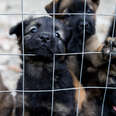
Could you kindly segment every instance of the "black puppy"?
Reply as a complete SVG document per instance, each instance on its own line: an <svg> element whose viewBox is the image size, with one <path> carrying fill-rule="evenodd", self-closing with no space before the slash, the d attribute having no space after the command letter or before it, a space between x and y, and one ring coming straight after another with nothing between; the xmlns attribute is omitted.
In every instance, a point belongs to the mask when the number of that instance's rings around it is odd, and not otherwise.
<svg viewBox="0 0 116 116"><path fill-rule="evenodd" d="M67 16L64 20L65 20L67 25L72 28L72 36L69 41L67 47L67 52L71 53L82 53L83 47L83 42L85 42L84 48L84 52L85 50L86 44L89 39L91 39L91 35L92 36L94 35L96 30L95 31L96 23L96 17L93 15L89 15L89 14L96 13L97 8L99 4L99 0L94 1L92 0L87 0L86 5L86 12L88 15L83 16L84 10L84 6L85 2L82 0L72 0L72 2L68 7L66 11L68 11L65 13L81 13L83 14L71 15ZM76 56L70 56L67 63L69 68L74 71L75 74L79 77L80 77L80 72L82 61L82 55L80 54L79 56L79 54L75 57ZM84 79L85 77L85 71L87 70L88 64L91 64L87 58L84 59L83 72L84 70L83 75ZM84 84L86 83L84 81L82 77L82 82ZM93 47L92 49L94 49ZM73 58L73 62L72 60Z"/></svg>
<svg viewBox="0 0 116 116"><path fill-rule="evenodd" d="M42 17L38 18L34 18L27 20L26 19L23 23L24 27L24 53L27 54L32 54L36 56L29 56L31 55L25 56L24 62L25 60L25 64L24 71L25 69L24 80L24 90L26 91L31 90L40 91L38 92L32 93L26 92L24 96L25 102L25 115L28 116L50 116L51 114L52 100L52 88L60 90L54 92L53 106L53 115L56 116L75 116L76 112L76 107L78 100L78 90L59 91L61 90L59 89L73 88L81 86L82 87L81 85L75 76L71 71L69 72L65 62L65 57L63 56L56 56L55 60L54 85L53 82L53 54L58 53L65 53L65 42L69 33L67 27L57 20L55 21L55 25L53 25L53 21L52 18L46 17ZM11 28L10 33L11 34L16 34L18 39L19 46L21 50L21 52L23 52L21 44L23 39L22 38L22 22ZM17 101L16 116L21 116L23 111L22 106L22 94L18 92L17 97ZM79 111L82 107L82 103L86 101L86 94L84 89L80 89L80 98ZM18 82L17 89L18 90L23 90L23 76L21 76ZM53 30L53 26L55 26L55 33ZM40 92L43 90L45 92ZM54 87L52 85L53 83Z"/></svg>

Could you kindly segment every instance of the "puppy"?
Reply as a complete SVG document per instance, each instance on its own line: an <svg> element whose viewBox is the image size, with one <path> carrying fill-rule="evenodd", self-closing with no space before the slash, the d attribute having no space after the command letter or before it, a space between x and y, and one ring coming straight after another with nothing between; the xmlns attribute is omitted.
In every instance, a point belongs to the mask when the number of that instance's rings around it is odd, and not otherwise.
<svg viewBox="0 0 116 116"><path fill-rule="evenodd" d="M91 38L89 37L95 33L95 27L96 17L93 15L86 15L85 18L85 24L84 21L84 14L83 16L84 10L84 4L85 4L84 0L53 0L53 2L52 2L45 7L46 11L49 13L53 13L53 6L55 3L55 13L66 13L67 14L61 14L62 15L55 14L56 18L61 18L62 16L62 21L67 24L70 28L73 28L72 33L73 31L73 36L71 39L70 37L71 41L70 43L69 41L68 52L81 52L82 50L83 35L84 25L85 27L85 36L86 34L85 39ZM96 13L97 8L99 4L99 0L87 0L86 7L86 13L90 14L94 13L92 14ZM80 15L74 15L70 13L80 13ZM71 15L66 15L68 14L67 13L70 14Z"/></svg>
<svg viewBox="0 0 116 116"><path fill-rule="evenodd" d="M106 86L106 81L108 72L109 60L110 52L112 52L111 57L110 67L109 71L108 80L108 86L111 87L116 87L116 79L115 81L116 77L116 39L115 34L113 38L109 36L113 35L112 34L110 35L108 34L109 37L108 37L103 45L103 47L101 48L103 52L102 57L99 57L100 60L101 58L101 63L96 69L95 67L93 72L91 72L91 71L86 74L87 76L88 74L87 78L89 78L88 82L86 81L87 86L103 87ZM106 96L105 104L104 109L104 116L112 116L116 115L115 112L116 114L115 105L115 92L116 92L114 88L114 90L108 89ZM94 91L96 94L93 95L92 93L93 91L89 91L89 96L87 97L94 97L96 99L98 107L100 107L97 109L100 109L100 114L101 112L101 108L102 104L101 103L103 102L104 90L97 88L98 89L94 89ZM112 42L112 48L111 45L111 40Z"/></svg>
<svg viewBox="0 0 116 116"><path fill-rule="evenodd" d="M109 53L111 45L111 40L112 42L112 49L111 51L115 53L116 49L115 51L116 43L116 17L113 16L111 22L111 26L110 24L108 32L106 36L106 40L102 43L99 42L97 38L97 36L92 36L91 38L87 43L86 47L86 51L95 52L103 52L103 54L96 55L96 54L89 56L91 55L88 55L88 59L90 59L92 64L94 67L98 67L104 64L104 63L108 63L104 61L107 59L109 59ZM112 54L112 58L115 58L115 54ZM116 11L115 9L115 13L116 15ZM97 47L94 47L95 46ZM93 49L94 48L96 49Z"/></svg>
<svg viewBox="0 0 116 116"><path fill-rule="evenodd" d="M14 116L13 112L14 104L13 95L12 97L11 93L6 93L8 92L4 93L6 92L1 92L0 95L0 115L3 116ZM2 77L0 75L0 91L8 91L8 88L4 85L2 81Z"/></svg>
<svg viewBox="0 0 116 116"><path fill-rule="evenodd" d="M113 19L111 23L111 26L110 27L106 38L107 38L104 43L103 46L102 48L101 46L101 50L103 53L101 59L101 65L98 66L99 70L97 69L99 72L99 77L98 75L100 82L104 83L105 82L107 77L107 73L109 61L110 52L112 53L111 56L110 72L109 77L109 82L110 84L114 84L114 81L112 77L115 77L116 75L116 30L115 26L116 26L115 22L116 22L115 18L113 16Z"/></svg>
<svg viewBox="0 0 116 116"><path fill-rule="evenodd" d="M72 53L80 53L82 52L83 44L83 40L85 40L85 45L86 47L86 43L91 37L91 36L95 34L95 27L96 19L95 15L86 15L85 18L85 23L84 21L84 17L83 12L84 14L84 8L85 4L84 0L53 0L53 2L52 2L45 7L46 11L49 13L53 13L53 6L55 3L55 13L64 13L62 14L55 14L55 17L58 18L59 18L67 25L72 29L72 37L68 40L67 51L67 52ZM80 75L80 67L81 63L82 55L77 55L77 57L73 56L70 56L67 63L70 69L78 76ZM99 0L87 0L86 5L86 13L89 14L95 14L97 9L99 5ZM73 15L73 13L78 13L80 14ZM85 32L83 30L85 25ZM84 38L84 33L85 33L85 37Z"/></svg>
<svg viewBox="0 0 116 116"><path fill-rule="evenodd" d="M99 77L98 75L100 82L102 82L104 86L104 84L106 81L108 70L109 58L110 52L112 52L111 56L111 60L110 69L108 80L108 87L111 87L115 89L108 89L106 93L106 96L104 106L104 115L102 116L115 116L116 114L116 99L115 101L116 95L116 26L115 28L116 24L116 20L114 16L111 23L111 25L108 32L106 41L105 41L103 49L102 48L104 55L104 60L108 61L106 63L102 65L102 69L99 70ZM101 104L103 100L101 98L101 101L99 101L99 109L101 110L99 110L101 114L101 112L102 104ZM112 41L112 45L111 47L111 43ZM102 94L101 96L103 96ZM104 95L104 92L103 93Z"/></svg>
<svg viewBox="0 0 116 116"><path fill-rule="evenodd" d="M71 28L72 32L72 36L71 37L68 41L67 50L67 52L74 53L82 53L83 43L84 41L82 40L85 40L85 50L86 52L97 51L97 49L101 47L101 44L97 44L99 43L96 38L97 38L95 34L96 32L96 28L95 30L96 24L96 19L95 15L88 15L91 14L95 14L100 2L99 0L87 0L86 7L86 13L88 13L89 14L84 17L83 12L84 14L84 0L54 0L53 2L46 6L46 9L48 13L52 13L52 7L55 3L55 12L58 13L64 13L62 14L55 14L55 17L60 19L61 20L67 25ZM97 65L99 64L100 66L99 62L101 63L101 59L99 60L99 56L95 57L97 56L93 54L88 54L88 56L85 56L84 59L84 63L83 67L82 78L81 83L82 81L83 86L99 86L99 80L97 75L98 75L96 69L94 72L89 70L89 67L92 66L92 71L93 69L93 64ZM80 72L82 60L82 55L77 55L75 56L69 56L67 62L68 68L74 72L77 76L78 77L80 77ZM89 106L90 104L93 108L96 103L96 97L100 96L101 95L101 91L98 89L86 89L87 95L87 99L89 103L88 106L88 109L84 112L86 113L87 111L88 113L91 108ZM84 107L80 114L81 115L86 115L83 111L85 110ZM98 115L98 110L96 107L97 112L96 115ZM74 13L79 13L75 15L72 14ZM85 32L83 30L85 25ZM93 95L93 90L96 93L94 94ZM68 12L71 15L67 15ZM84 19L85 17L85 21L84 23ZM93 115L95 115L94 114L90 114ZM93 59L94 56L94 61ZM94 113L94 111L92 112ZM85 37L84 35L85 34ZM94 62L91 62L92 61ZM79 81L79 78L78 79Z"/></svg>
<svg viewBox="0 0 116 116"><path fill-rule="evenodd" d="M54 93L53 106L53 115L58 116L75 116L78 102L78 89L76 90L69 90L65 91L65 89L82 87L82 86L77 79L77 78L73 73L73 72L68 70L67 66L65 61L66 61L64 56L56 56L55 59L55 63L54 80L53 77L53 58L54 54L59 53L65 53L66 44L67 42L66 41L68 37L68 31L67 26L63 25L60 21L56 20L55 23L55 33L53 30L53 19L49 17L42 17L38 18L34 18L26 20L23 22L24 28L24 53L27 54L24 59L25 63L25 67L24 67L25 72L24 77L24 90L27 91L31 90L38 91L33 93L29 92L25 92L24 95L24 99L25 103L24 105L25 111L25 115L28 116L49 116L51 115L52 99L52 91L49 90L55 89ZM16 34L21 52L23 53L22 47L21 42L22 44L22 23L18 23L17 25L11 28L10 33L11 34ZM22 106L22 101L23 101L21 93L17 93L16 102L17 100L16 112L16 116L21 116L23 111ZM80 89L80 98L78 108L80 112L82 108L84 103L86 103L86 93L84 89ZM18 90L23 90L23 76L21 76L18 82L17 89ZM35 56L28 55L29 54L33 54ZM59 89L64 89L64 91L63 91ZM88 112L87 115L88 116L90 112ZM52 85L53 83L54 87Z"/></svg>

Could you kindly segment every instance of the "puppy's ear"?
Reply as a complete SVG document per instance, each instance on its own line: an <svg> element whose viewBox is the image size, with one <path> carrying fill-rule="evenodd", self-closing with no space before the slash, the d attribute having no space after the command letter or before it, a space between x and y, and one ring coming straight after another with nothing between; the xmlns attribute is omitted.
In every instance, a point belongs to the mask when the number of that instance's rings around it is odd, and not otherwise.
<svg viewBox="0 0 116 116"><path fill-rule="evenodd" d="M100 0L92 0L92 2L96 4L98 6L100 4Z"/></svg>
<svg viewBox="0 0 116 116"><path fill-rule="evenodd" d="M22 22L21 22L16 25L12 27L11 28L9 32L10 35L15 34L16 34L17 37L22 37Z"/></svg>
<svg viewBox="0 0 116 116"><path fill-rule="evenodd" d="M67 11L68 6L71 4L72 0L53 0L52 2L45 6L45 10L49 13L69 13ZM63 14L62 16L60 15L56 15L56 18L64 18ZM53 10L55 7L55 11L53 12ZM53 5L55 5L54 7L53 9ZM52 16L52 15L51 14L51 16Z"/></svg>
<svg viewBox="0 0 116 116"><path fill-rule="evenodd" d="M20 22L16 25L12 27L11 28L9 32L10 35L15 34L17 37L18 43L21 44L22 40L22 28L24 32L25 28L29 23L29 22L31 19L28 20L24 20L23 22ZM22 27L23 25L23 29Z"/></svg>
<svg viewBox="0 0 116 116"><path fill-rule="evenodd" d="M45 6L45 11L46 9L47 13L53 13L53 1L51 2Z"/></svg>
<svg viewBox="0 0 116 116"><path fill-rule="evenodd" d="M53 12L58 13L60 13L62 2L64 0L53 0L53 1L49 3L49 4L45 6L45 10L49 13L55 13ZM56 5L54 6L55 10L54 12L53 10L53 5Z"/></svg>
<svg viewBox="0 0 116 116"><path fill-rule="evenodd" d="M11 28L9 32L10 35L14 34L18 37L22 37L22 29L25 30L25 28L29 23L31 19L32 21L32 18L29 18L29 20L25 20L22 22L20 22L16 25L12 27ZM23 24L23 29L22 27Z"/></svg>

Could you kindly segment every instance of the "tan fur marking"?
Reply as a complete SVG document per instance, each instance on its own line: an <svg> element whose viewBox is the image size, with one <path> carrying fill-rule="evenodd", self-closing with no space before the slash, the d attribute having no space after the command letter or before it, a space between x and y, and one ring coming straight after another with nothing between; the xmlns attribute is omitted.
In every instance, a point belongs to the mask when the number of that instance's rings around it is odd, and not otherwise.
<svg viewBox="0 0 116 116"><path fill-rule="evenodd" d="M59 8L59 13L64 13L64 10L69 7L70 3L71 5L71 0L62 0L61 4Z"/></svg>
<svg viewBox="0 0 116 116"><path fill-rule="evenodd" d="M79 67L77 61L76 56L68 56L67 65L69 70L70 70L75 74L79 72L78 68L79 70Z"/></svg>
<svg viewBox="0 0 116 116"><path fill-rule="evenodd" d="M87 0L88 4L90 7L90 8L96 12L96 11L98 7L98 3L95 3L91 0Z"/></svg>
<svg viewBox="0 0 116 116"><path fill-rule="evenodd" d="M108 42L113 40L113 38L109 37L105 40L107 41L108 41Z"/></svg>
<svg viewBox="0 0 116 116"><path fill-rule="evenodd" d="M103 44L97 48L97 52L101 52L103 48L104 45Z"/></svg>
<svg viewBox="0 0 116 116"><path fill-rule="evenodd" d="M86 49L86 52L96 52L96 51L99 47L99 45L100 47L102 43L99 41L97 35L94 35L90 37L86 42L86 47L85 45Z"/></svg>
<svg viewBox="0 0 116 116"><path fill-rule="evenodd" d="M84 89L82 89L84 88L80 89L80 93L79 102L78 99L79 93L79 89L76 89L75 98L76 101L78 105L79 110L81 110L83 104L86 100L86 93ZM75 88L77 88L82 87L82 86L78 80L77 79L77 78L72 71L69 70L70 73L73 79L73 84Z"/></svg>
<svg viewBox="0 0 116 116"><path fill-rule="evenodd" d="M45 10L46 9L48 13L53 13L53 2L51 2L45 6Z"/></svg>
<svg viewBox="0 0 116 116"><path fill-rule="evenodd" d="M71 4L71 0L62 0L60 6L59 5L59 9L58 13L63 13L66 8L69 8L67 7ZM48 4L45 8L49 11L54 10L53 9L53 4L56 4L56 6L59 2L59 0L53 0L52 2ZM52 12L53 12L54 11L52 11Z"/></svg>

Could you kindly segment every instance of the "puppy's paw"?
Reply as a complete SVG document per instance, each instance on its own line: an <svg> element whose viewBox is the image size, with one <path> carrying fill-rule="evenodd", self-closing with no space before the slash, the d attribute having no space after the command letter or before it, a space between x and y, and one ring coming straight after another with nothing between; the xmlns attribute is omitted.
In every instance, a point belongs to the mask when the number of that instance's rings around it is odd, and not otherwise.
<svg viewBox="0 0 116 116"><path fill-rule="evenodd" d="M116 58L116 38L112 38L111 37L107 38L107 40L105 42L103 49L102 48L103 56L104 60L108 60L109 58L110 52L112 52L112 59Z"/></svg>

